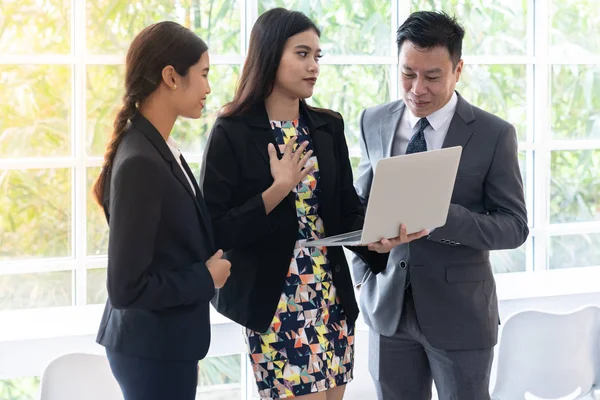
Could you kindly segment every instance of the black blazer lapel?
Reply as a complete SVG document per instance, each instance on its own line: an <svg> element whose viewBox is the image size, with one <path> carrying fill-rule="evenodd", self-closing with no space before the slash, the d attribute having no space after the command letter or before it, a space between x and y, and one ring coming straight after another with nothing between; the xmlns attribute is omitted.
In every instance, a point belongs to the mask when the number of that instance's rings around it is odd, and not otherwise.
<svg viewBox="0 0 600 400"><path fill-rule="evenodd" d="M257 150L265 162L270 175L270 158L268 152L268 144L272 143L275 147L278 156L281 160L282 155L276 143L264 103L260 103L252 108L246 116L248 118L247 122L251 127L252 140ZM286 197L286 201L291 207L295 209L295 196L293 192L290 192Z"/></svg>
<svg viewBox="0 0 600 400"><path fill-rule="evenodd" d="M264 103L262 103L255 106L245 115L246 122L250 127L250 133L252 137L252 140L257 150L269 168L270 171L270 161L267 147L269 143L276 144L274 137L271 131L271 127ZM281 156L276 145L275 147L279 155Z"/></svg>
<svg viewBox="0 0 600 400"><path fill-rule="evenodd" d="M210 218L208 218L208 214L202 210L198 201L191 188L189 183L182 170L161 134L156 129L148 120L139 113L137 113L132 120L132 122L147 138L153 145L161 155L170 165L172 172L188 193L193 199L198 215L206 227L210 227ZM190 175L190 179L194 183L193 175ZM196 192L200 194L200 192L196 184ZM209 236L212 237L212 229L210 229Z"/></svg>
<svg viewBox="0 0 600 400"><path fill-rule="evenodd" d="M309 131L313 141L314 151L318 161L320 181L320 207L325 213L333 207L334 192L336 188L337 157L335 143L332 133L326 130L327 126L327 121L319 116L319 114L312 111L307 107L303 106L303 112L306 118Z"/></svg>
<svg viewBox="0 0 600 400"><path fill-rule="evenodd" d="M309 132L313 140L314 149L318 159L321 183L321 199L324 209L332 204L335 189L336 171L335 143L332 134L326 130L322 129L328 122L319 116L317 112L312 111L304 102L300 102L300 111L306 118ZM275 146L279 159L282 155L274 138L264 103L261 103L253 108L247 115L247 122L251 127L252 140L256 149L260 154L270 172L270 160L268 152L268 144L271 143ZM287 203L295 210L295 195L291 191L286 198Z"/></svg>
<svg viewBox="0 0 600 400"><path fill-rule="evenodd" d="M183 156L181 158L182 165L189 177L194 187L196 195L196 202L195 202L199 214L204 223L203 226L205 229L210 243L211 249L215 250L215 242L212 224L202 193L196 180L189 166ZM185 183L189 186L188 182Z"/></svg>

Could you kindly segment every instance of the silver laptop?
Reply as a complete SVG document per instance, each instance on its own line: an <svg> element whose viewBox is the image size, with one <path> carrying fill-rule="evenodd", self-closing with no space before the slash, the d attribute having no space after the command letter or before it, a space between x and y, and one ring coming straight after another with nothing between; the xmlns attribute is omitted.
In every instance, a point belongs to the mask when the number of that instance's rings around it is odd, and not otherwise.
<svg viewBox="0 0 600 400"><path fill-rule="evenodd" d="M362 230L315 240L309 240L304 243L304 247L329 246L347 246L366 245L386 238L390 239L398 236L400 223L406 224L408 234L418 232L424 229L430 230L445 225L458 167L462 150L461 146L391 157L379 160L375 170Z"/></svg>

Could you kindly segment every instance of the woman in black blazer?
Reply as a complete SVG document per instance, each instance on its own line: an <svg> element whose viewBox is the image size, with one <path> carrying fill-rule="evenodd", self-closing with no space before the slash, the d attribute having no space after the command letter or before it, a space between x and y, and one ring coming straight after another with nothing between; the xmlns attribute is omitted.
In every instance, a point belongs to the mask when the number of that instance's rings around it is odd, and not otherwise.
<svg viewBox="0 0 600 400"><path fill-rule="evenodd" d="M207 77L209 62L206 44L191 31L173 22L162 22L148 27L136 36L127 53L124 104L115 120L113 134L105 155L103 169L94 187L94 196L104 210L109 225L108 274L107 280L108 298L96 341L105 347L112 371L120 385L126 400L194 400L196 391L198 361L206 355L210 341L209 303L216 289L222 286L229 275L230 263L222 258L222 251L216 251L210 218L200 191L187 164L170 134L177 117L199 118L210 90Z"/></svg>
<svg viewBox="0 0 600 400"><path fill-rule="evenodd" d="M235 96L215 123L206 149L202 175L203 191L215 230L216 241L233 265L228 283L219 290L213 303L219 312L246 327L246 339L260 395L264 398L342 399L346 382L352 380L354 324L359 312L346 259L340 247L307 248L302 245L306 239L362 229L364 212L354 188L342 117L338 113L309 107L303 100L311 96L319 71L319 30L304 14L279 8L271 10L260 16L252 30L247 57ZM352 248L376 274L384 269L392 246L411 238L404 237L373 244L371 252L367 247Z"/></svg>

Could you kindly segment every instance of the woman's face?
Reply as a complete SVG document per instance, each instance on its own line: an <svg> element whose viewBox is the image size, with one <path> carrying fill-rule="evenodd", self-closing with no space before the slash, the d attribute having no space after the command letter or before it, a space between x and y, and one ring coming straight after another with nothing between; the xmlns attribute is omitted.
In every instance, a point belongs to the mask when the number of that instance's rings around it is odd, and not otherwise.
<svg viewBox="0 0 600 400"><path fill-rule="evenodd" d="M311 97L319 74L319 60L321 53L319 37L315 31L311 29L290 37L286 42L275 80L273 90L293 98L304 99Z"/></svg>
<svg viewBox="0 0 600 400"><path fill-rule="evenodd" d="M189 68L187 76L184 78L178 77L177 82L178 82L177 89L173 91L173 100L178 115L188 118L196 119L201 117L205 104L207 95L211 93L211 88L208 79L208 75L210 64L208 51L205 51L196 64Z"/></svg>

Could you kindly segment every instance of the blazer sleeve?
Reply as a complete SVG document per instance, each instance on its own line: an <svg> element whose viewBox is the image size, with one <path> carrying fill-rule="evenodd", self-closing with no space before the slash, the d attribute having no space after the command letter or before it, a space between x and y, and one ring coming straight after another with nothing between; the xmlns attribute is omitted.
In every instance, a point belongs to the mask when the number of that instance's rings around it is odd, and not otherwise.
<svg viewBox="0 0 600 400"><path fill-rule="evenodd" d="M217 246L225 251L235 247L250 245L273 234L274 230L271 219L267 214L261 192L239 205L234 204L234 194L240 182L240 176L239 171L243 168L252 168L252 166L240 165L239 158L235 156L234 147L229 138L224 125L218 122L213 127L205 152L201 175L201 184L204 196L213 224Z"/></svg>
<svg viewBox="0 0 600 400"><path fill-rule="evenodd" d="M165 177L157 164L148 158L136 156L125 159L113 173L112 178L109 225L110 229L108 255L107 284L109 300L114 308L123 309L158 310L177 306L196 304L210 301L215 292L214 282L204 262L199 262L188 265L173 265L172 270L153 270L149 268L153 261L157 232L161 218L162 184Z"/></svg>
<svg viewBox="0 0 600 400"><path fill-rule="evenodd" d="M339 169L341 175L340 180L342 225L345 232L349 232L362 229L364 222L365 209L358 196L354 187L352 171L347 144L344 133L344 124L342 116L339 114L339 129L335 129L338 133L336 139L338 150ZM348 246L347 248L357 255L357 256L375 275L385 269L389 255L389 253L381 254L370 250L365 246Z"/></svg>
<svg viewBox="0 0 600 400"><path fill-rule="evenodd" d="M475 213L458 204L451 204L449 210L447 221L445 225L434 230L427 239L450 245L461 245L480 250L496 250L517 248L526 241L529 232L523 187L518 161L518 144L515 130L512 125L507 124L498 137L492 162L484 183L484 196L483 201L486 213Z"/></svg>

